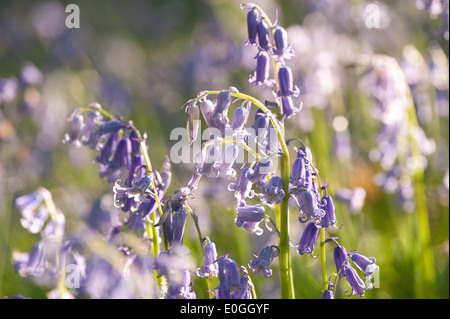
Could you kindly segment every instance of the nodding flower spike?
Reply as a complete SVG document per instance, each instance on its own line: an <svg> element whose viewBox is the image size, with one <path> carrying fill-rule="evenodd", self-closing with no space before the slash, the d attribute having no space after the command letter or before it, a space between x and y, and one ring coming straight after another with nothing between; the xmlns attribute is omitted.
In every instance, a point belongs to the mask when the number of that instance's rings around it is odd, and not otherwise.
<svg viewBox="0 0 450 319"><path fill-rule="evenodd" d="M249 83L254 83L259 86L260 85L266 84L270 86L273 82L274 81L269 81L269 54L265 51L260 51L256 57L255 58L257 59L256 70L253 75L249 75Z"/></svg>
<svg viewBox="0 0 450 319"><path fill-rule="evenodd" d="M293 96L296 97L298 96L300 92L298 87L293 85L293 79L292 72L290 68L286 66L281 66L278 73L279 87L278 96L281 97Z"/></svg>
<svg viewBox="0 0 450 319"><path fill-rule="evenodd" d="M257 26L259 17L259 13L255 7L252 7L247 14L247 19L248 39L246 45L248 44L257 45L257 38L256 40L257 32Z"/></svg>
<svg viewBox="0 0 450 319"><path fill-rule="evenodd" d="M314 248L315 243L317 240L319 233L320 228L315 225L315 223L311 222L305 227L305 228L298 244L298 249L297 251L300 255L307 254L311 255L314 258L312 255Z"/></svg>
<svg viewBox="0 0 450 319"><path fill-rule="evenodd" d="M258 225L264 219L265 215L265 211L263 206L257 204L253 206L249 205L245 205L244 203L240 203L238 207L236 212L235 223L237 227L242 227L252 234L262 235L263 231Z"/></svg>
<svg viewBox="0 0 450 319"><path fill-rule="evenodd" d="M257 259L251 260L249 264L248 265L249 268L253 269L253 274L257 275L261 274L265 277L271 277L272 275L272 270L269 269L269 267L274 258L278 255L278 250L273 246L268 246L264 248L263 248L260 253Z"/></svg>
<svg viewBox="0 0 450 319"><path fill-rule="evenodd" d="M271 46L270 43L270 30L264 18L261 18L257 25L257 32L259 45L260 49L267 51L269 51Z"/></svg>

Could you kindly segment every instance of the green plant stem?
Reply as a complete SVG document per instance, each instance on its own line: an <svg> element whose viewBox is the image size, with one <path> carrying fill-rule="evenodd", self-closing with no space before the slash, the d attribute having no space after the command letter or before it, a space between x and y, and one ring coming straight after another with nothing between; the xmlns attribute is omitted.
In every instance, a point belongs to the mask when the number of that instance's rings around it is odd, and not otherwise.
<svg viewBox="0 0 450 319"><path fill-rule="evenodd" d="M325 228L321 228L319 238L320 236L320 255L321 269L322 279L323 289L324 291L328 289L328 285L326 268L326 264L325 245Z"/></svg>

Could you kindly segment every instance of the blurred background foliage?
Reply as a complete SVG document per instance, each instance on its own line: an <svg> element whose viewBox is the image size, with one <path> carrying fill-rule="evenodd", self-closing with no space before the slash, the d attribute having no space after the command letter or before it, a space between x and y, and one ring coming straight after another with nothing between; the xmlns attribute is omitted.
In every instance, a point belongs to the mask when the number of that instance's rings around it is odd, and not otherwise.
<svg viewBox="0 0 450 319"><path fill-rule="evenodd" d="M333 233L348 250L356 249L362 254L376 257L380 270L380 287L367 292L365 298L449 298L449 257L448 253L449 205L448 13L428 4L435 1L361 1L326 0L284 1L256 1L274 21L278 11L278 23L287 29L297 57L287 62L301 91L302 111L287 122L286 136L302 138L311 149L322 177L329 182L329 192L332 196L343 189L363 191L359 204L336 200L338 222L345 226ZM247 76L254 72L256 50L246 45L246 12L239 9L239 1L217 0L189 1L178 0L88 1L7 1L0 1L0 296L10 296L18 293L34 298L44 298L49 288L17 275L13 269L11 257L14 250L29 252L37 237L29 234L20 226L20 215L14 205L15 197L35 191L40 185L50 190L57 205L67 217L66 234L76 229L96 201L102 200L112 212L112 185L98 177L98 164L92 164L95 154L88 148L75 149L61 142L68 126L67 118L75 108L97 101L110 112L132 120L138 129L147 133L150 156L155 167L159 167L175 142L169 139L172 128L185 127L187 118L180 106L203 90L218 90L232 86L263 101L272 97L269 89L249 85ZM374 102L367 76L372 70L361 62L375 54L393 57L401 67L412 93L418 123L427 138L420 143L431 143L423 175L423 195L429 220L431 254L421 255L416 246L416 215L415 196L405 205L405 197L386 190L386 183L375 183L385 169L373 156L381 123L373 116ZM219 256L229 252L239 265L245 265L267 244L277 243L275 237L267 231L259 238L234 225L233 194L226 190L229 180L203 180L191 205L199 216L201 231L216 243ZM296 298L321 298L320 265L318 260L296 254L292 247ZM279 298L277 263L273 263L274 276L268 279L252 275L259 297ZM193 164L172 165L173 177L169 194L188 181L192 173ZM65 7L72 2L79 5L81 17L79 30L65 28ZM185 242L200 267L201 253L193 223L188 220ZM364 20L367 6L374 3L380 8L380 28L367 28ZM292 208L291 235L293 244L297 244L304 226L298 223L296 210ZM430 256L435 275L431 284L417 265ZM207 298L206 285L203 279L195 279L194 289L198 298ZM331 244L327 249L328 275L334 272ZM348 285L343 282L336 293L341 298Z"/></svg>

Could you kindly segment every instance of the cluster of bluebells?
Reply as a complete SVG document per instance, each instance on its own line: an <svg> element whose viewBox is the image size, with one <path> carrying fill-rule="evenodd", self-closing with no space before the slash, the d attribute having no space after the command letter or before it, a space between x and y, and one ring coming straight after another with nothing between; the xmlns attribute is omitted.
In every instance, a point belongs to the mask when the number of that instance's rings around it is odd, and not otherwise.
<svg viewBox="0 0 450 319"><path fill-rule="evenodd" d="M293 49L288 40L288 36L286 31L283 27L276 25L273 26L270 21L265 15L261 14L257 7L251 3L245 3L241 7L248 10L247 16L248 38L246 44L253 45L258 48L258 52L255 57L256 61L256 69L253 75L249 75L249 82L258 85L267 85L272 88L274 96L277 101L276 105L281 105L282 114L288 118L301 110L301 104L297 108L294 104L293 98L298 97L300 92L298 87L293 84L293 78L291 68L286 65L285 61L291 59L295 56ZM277 79L269 79L271 59L275 60L276 68L278 68Z"/></svg>
<svg viewBox="0 0 450 319"><path fill-rule="evenodd" d="M334 250L333 259L337 274L337 279L345 278L351 289L350 293L347 294L348 290L344 293L348 296L358 295L360 297L364 296L364 291L373 289L371 278L378 269L380 268L375 264L376 260L374 257L367 257L358 253L355 251L347 251L344 247L338 244ZM323 299L334 299L334 292L328 290L324 292ZM362 280L355 268L350 265L349 261L350 259L358 269L364 273L364 280Z"/></svg>
<svg viewBox="0 0 450 319"><path fill-rule="evenodd" d="M65 134L64 143L73 144L77 147L84 145L98 152L94 162L99 164L99 176L111 183L115 183L113 188L114 194L114 205L124 212L129 212L126 224L132 229L143 230L146 217L157 209L157 198L160 202L171 182L171 167L169 159L164 160L161 171L154 170L149 172L141 148L145 141L133 127L131 123L118 119L105 119L99 104L95 103L88 106L90 110L85 118L81 109L76 109L69 118L71 125L70 133ZM152 183L156 188L150 188Z"/></svg>
<svg viewBox="0 0 450 319"><path fill-rule="evenodd" d="M307 223L297 247L298 254L312 254L321 229L337 226L333 201L327 193L327 183L322 186L309 148L304 145L297 150L288 181L277 175L275 160L281 153L278 131L282 121L298 112L302 106L294 107L293 99L299 95L299 88L293 84L292 72L284 61L294 57L294 52L288 42L286 30L279 26L274 26L256 5L248 3L241 6L247 10L248 34L247 43L258 47L256 73L248 79L257 85L267 84L272 88L276 102L266 101L265 109L260 106L253 118L253 124L248 125L252 102L234 88L217 91L200 92L196 99L188 101L186 111L188 117L187 132L191 143L197 139L201 118L205 121L211 135L197 155L193 174L187 185L182 185L169 197L166 193L171 182L171 162L167 157L159 172L151 167L143 137L131 123L110 115L96 103L76 110L70 115L71 129L62 142L79 147L83 145L97 152L94 162L99 164L99 176L113 184L114 206L126 214L125 220L111 225L104 239L108 245L96 242L95 236L84 233L71 240L63 240L64 232L58 222L64 221L44 191L21 197L16 202L22 214L21 224L32 233L41 233L43 239L54 233L63 251L79 257L74 251L84 245L95 251L86 261L82 255L75 262L81 271L81 293L94 298L132 298L138 296L172 299L196 299L191 276L193 269L184 240L187 218L191 214L201 237L197 217L187 202L202 178L213 179L223 176L233 180L228 186L236 200L234 224L257 236L263 235L262 221L272 221L265 208L273 208L292 197L299 208L299 222ZM247 268L238 266L228 253L219 257L214 243L207 237L201 238L204 264L197 268L196 275L202 278L218 277L219 283L210 293L217 299L250 299L254 290ZM354 294L361 296L366 288L354 269L346 261L350 259L369 277L376 269L375 260L352 252L344 256L340 255L335 258L335 264L339 264L338 275L346 278ZM35 246L30 254L15 256L15 266L19 274L41 277L48 263L42 242ZM258 256L248 262L248 267L255 276L272 277L271 263L281 252L275 244L263 247ZM144 255L123 243L120 236L125 224L129 229L144 231L143 241L152 253ZM244 102L236 108L230 121L228 114L230 106L242 98ZM271 58L274 66L277 79L269 80L269 64ZM243 160L244 150L255 153L254 160ZM160 237L164 238L165 250L158 254ZM278 106L276 114L272 113L267 106ZM234 168L237 163L241 164L239 176ZM97 255L95 249L106 250L114 249ZM64 293L61 289L53 292L55 296ZM119 260L108 260L108 253ZM49 216L47 226L42 230ZM62 269L55 271L61 275Z"/></svg>

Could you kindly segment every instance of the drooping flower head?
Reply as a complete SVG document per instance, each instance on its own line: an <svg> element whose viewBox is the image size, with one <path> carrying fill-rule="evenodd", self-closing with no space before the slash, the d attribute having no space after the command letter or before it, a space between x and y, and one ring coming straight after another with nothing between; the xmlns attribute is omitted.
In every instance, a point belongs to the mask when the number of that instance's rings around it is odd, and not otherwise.
<svg viewBox="0 0 450 319"><path fill-rule="evenodd" d="M343 266L345 269L346 279L348 283L352 290L350 294L346 294L348 290L345 291L346 296L351 297L349 296L357 295L360 297L364 296L364 291L372 289L372 285L371 284L367 287L357 273L355 269L348 265Z"/></svg>
<svg viewBox="0 0 450 319"><path fill-rule="evenodd" d="M359 269L365 273L366 277L370 277L374 272L379 270L379 267L375 264L376 260L374 257L367 257L355 252L350 252L349 254L353 262Z"/></svg>
<svg viewBox="0 0 450 319"><path fill-rule="evenodd" d="M283 181L281 177L277 176L273 176L265 186L264 184L261 188L261 194L259 195L263 202L267 203L268 204L273 204L271 203L279 204L281 203L285 195L285 193L283 189Z"/></svg>
<svg viewBox="0 0 450 319"><path fill-rule="evenodd" d="M258 235L262 235L263 231L259 226L259 223L264 219L265 215L264 211L264 207L260 205L252 205L254 206L243 204L245 203L240 203L236 210L235 223L237 227L242 227L250 233Z"/></svg>
<svg viewBox="0 0 450 319"><path fill-rule="evenodd" d="M197 269L197 276L203 278L208 277L217 276L218 272L218 265L216 262L217 258L217 254L216 247L215 243L210 241L208 237L207 242L207 243L206 243L203 248L204 258L204 263L201 267Z"/></svg>
<svg viewBox="0 0 450 319"><path fill-rule="evenodd" d="M253 269L253 274L257 275L261 274L265 277L271 277L272 275L272 271L269 267L274 258L279 254L278 248L274 246L267 246L262 249L257 259L252 259L248 265L249 269Z"/></svg>
<svg viewBox="0 0 450 319"><path fill-rule="evenodd" d="M315 243L317 240L319 233L320 228L313 222L310 222L305 228L303 232L299 242L297 251L300 255L307 254L312 255L314 248Z"/></svg>
<svg viewBox="0 0 450 319"><path fill-rule="evenodd" d="M340 277L345 277L346 275L346 271L345 273L346 268L343 266L345 266L349 265L348 260L348 256L347 251L344 246L339 245L334 248L333 260L336 268L337 275L338 273Z"/></svg>

